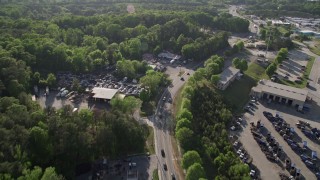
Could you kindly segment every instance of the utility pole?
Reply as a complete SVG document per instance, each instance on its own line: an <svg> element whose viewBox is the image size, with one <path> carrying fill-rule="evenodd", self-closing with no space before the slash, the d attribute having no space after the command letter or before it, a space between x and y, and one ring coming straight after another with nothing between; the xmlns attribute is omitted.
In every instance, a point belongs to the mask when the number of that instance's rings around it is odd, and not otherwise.
<svg viewBox="0 0 320 180"><path fill-rule="evenodd" d="M269 46L269 43L271 39L271 30L269 33L268 41L265 54L265 60L267 58L267 54Z"/></svg>

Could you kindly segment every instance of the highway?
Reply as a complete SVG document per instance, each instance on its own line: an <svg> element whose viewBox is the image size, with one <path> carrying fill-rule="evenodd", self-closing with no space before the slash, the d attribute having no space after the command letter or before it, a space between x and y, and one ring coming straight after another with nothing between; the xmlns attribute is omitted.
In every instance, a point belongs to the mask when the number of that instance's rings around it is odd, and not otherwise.
<svg viewBox="0 0 320 180"><path fill-rule="evenodd" d="M153 125L154 129L155 139L156 154L158 161L158 168L159 178L162 180L168 180L172 179L172 174L178 179L182 180L183 179L182 175L178 173L180 168L177 162L177 158L174 154L171 140L171 136L174 131L174 123L173 118L171 113L173 108L172 105L173 101L179 90L193 73L195 69L203 64L202 62L192 66L189 65L190 68L184 67L166 67L168 68L166 72L172 80L172 86L166 88L160 98L156 108L155 113L151 119L149 119ZM229 11L232 15L241 17L236 11L237 6L231 6ZM257 34L259 28L255 28L253 23L250 20L250 30L253 34ZM163 157L160 150L164 150L165 156ZM185 73L179 77L178 75L180 71ZM166 163L167 169L163 168ZM183 80L179 79L182 77L185 79ZM191 75L187 75L188 72ZM172 101L168 100L171 99Z"/></svg>
<svg viewBox="0 0 320 180"><path fill-rule="evenodd" d="M154 115L152 119L155 133L155 141L156 153L158 161L158 170L159 176L161 180L167 180L172 179L172 173L176 179L184 179L179 174L179 165L177 162L177 157L175 157L171 140L171 136L173 133L174 121L171 113L173 108L172 105L174 98L179 90L193 73L194 72L192 69L188 69L184 67L178 67L174 68L172 67L168 67L169 75L172 80L172 86L165 89L159 101ZM180 70L185 73L178 77ZM161 153L162 149L165 153L164 158ZM163 164L167 164L167 170L165 170ZM182 77L185 79L183 80L179 79ZM187 75L188 72L191 75Z"/></svg>

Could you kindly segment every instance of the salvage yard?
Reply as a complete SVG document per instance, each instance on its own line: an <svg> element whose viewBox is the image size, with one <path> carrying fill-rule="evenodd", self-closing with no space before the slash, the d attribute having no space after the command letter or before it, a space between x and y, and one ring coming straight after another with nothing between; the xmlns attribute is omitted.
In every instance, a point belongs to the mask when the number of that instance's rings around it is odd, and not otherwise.
<svg viewBox="0 0 320 180"><path fill-rule="evenodd" d="M303 133L301 129L297 128L297 123L302 122L308 122L312 128L320 128L320 124L316 121L320 121L319 113L320 107L313 105L312 106L309 111L304 114L297 112L294 108L275 103L268 104L267 102L257 102L254 106L252 113L245 113L243 119L245 120L241 124L241 130L235 131L231 134L239 136L239 140L248 153L253 159L252 163L260 170L260 177L263 179L280 179L279 173L284 173L288 176L291 165L295 166L296 170L301 172L302 177L306 179L317 179L315 174L318 172L319 159L311 159L311 150L318 152L320 152L320 146L318 140L312 140ZM274 162L269 161L259 146L259 142L255 140L250 128L252 122L256 126L259 119L263 127L258 130L261 135L266 137L271 136L277 142L278 146L283 151L283 155L279 155L280 158ZM274 124L264 116L263 111L271 112L272 116L277 116L281 117L289 129L293 128L294 132L292 135L292 140L296 141L294 146L298 145L299 149L293 148L293 143L289 140L285 140L278 130L275 129L275 122ZM307 143L307 148L302 148L305 140ZM312 160L315 163L312 166L309 164ZM286 160L291 160L290 165L288 165ZM287 165L288 170L285 169ZM309 158L310 161L306 162Z"/></svg>

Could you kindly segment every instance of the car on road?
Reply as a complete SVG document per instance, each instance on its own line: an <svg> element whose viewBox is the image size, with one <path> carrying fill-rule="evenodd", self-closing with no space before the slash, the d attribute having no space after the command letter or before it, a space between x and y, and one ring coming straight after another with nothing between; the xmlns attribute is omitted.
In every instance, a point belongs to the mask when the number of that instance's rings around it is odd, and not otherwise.
<svg viewBox="0 0 320 180"><path fill-rule="evenodd" d="M182 81L184 81L184 78L182 77L179 79Z"/></svg>
<svg viewBox="0 0 320 180"><path fill-rule="evenodd" d="M163 149L161 149L161 153L162 157L165 157L165 153Z"/></svg>
<svg viewBox="0 0 320 180"><path fill-rule="evenodd" d="M164 162L163 167L166 172L167 170L167 166Z"/></svg>
<svg viewBox="0 0 320 180"><path fill-rule="evenodd" d="M175 176L172 172L171 174L171 178L172 180L176 180Z"/></svg>
<svg viewBox="0 0 320 180"><path fill-rule="evenodd" d="M235 126L232 126L230 129L230 130L235 131L236 130Z"/></svg>
<svg viewBox="0 0 320 180"><path fill-rule="evenodd" d="M163 97L163 101L166 101L166 97Z"/></svg>
<svg viewBox="0 0 320 180"><path fill-rule="evenodd" d="M190 75L189 71L187 74L188 75Z"/></svg>

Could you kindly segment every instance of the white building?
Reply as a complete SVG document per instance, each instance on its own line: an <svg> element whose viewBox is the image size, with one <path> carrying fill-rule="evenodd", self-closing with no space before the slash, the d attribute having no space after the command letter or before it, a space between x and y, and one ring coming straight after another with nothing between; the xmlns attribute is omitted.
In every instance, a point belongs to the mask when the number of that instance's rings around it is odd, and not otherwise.
<svg viewBox="0 0 320 180"><path fill-rule="evenodd" d="M222 90L224 90L237 78L240 74L240 70L235 68L231 66L228 67L228 68L223 71L220 75L220 79L217 84L217 87Z"/></svg>
<svg viewBox="0 0 320 180"><path fill-rule="evenodd" d="M257 86L252 88L250 94L255 97L262 99L265 99L271 101L275 101L280 103L298 107L300 109L302 109L305 102L307 98L308 92L307 90L297 88L288 86L273 82L269 80L260 80Z"/></svg>

